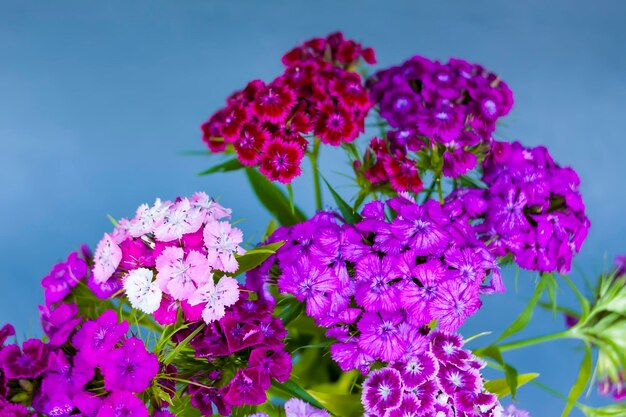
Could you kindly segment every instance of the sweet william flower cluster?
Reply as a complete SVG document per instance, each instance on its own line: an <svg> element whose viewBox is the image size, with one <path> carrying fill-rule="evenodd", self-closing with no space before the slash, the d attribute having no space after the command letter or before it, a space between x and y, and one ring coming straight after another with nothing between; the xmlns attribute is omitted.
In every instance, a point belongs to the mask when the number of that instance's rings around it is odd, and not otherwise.
<svg viewBox="0 0 626 417"><path fill-rule="evenodd" d="M239 296L238 283L231 277L225 276L214 282L213 271L232 273L236 271L238 266L235 255L245 252L239 245L243 239L241 231L225 220L230 216L230 212L203 193L198 193L190 198L180 198L173 202L157 200L153 206L141 205L133 219L122 219L111 234L105 234L96 249L94 256L93 277L94 285L112 287L105 295L122 287L132 306L140 311L160 317L176 303L187 309L202 305L202 316L205 322L210 323L224 316L225 308L235 303Z"/></svg>
<svg viewBox="0 0 626 417"><path fill-rule="evenodd" d="M270 81L252 80L202 125L203 141L212 152L230 155L231 159L207 170L206 174L245 169L255 194L273 218L261 243L244 248L243 235L230 219L231 212L204 193L140 206L133 218L118 219L92 252L85 246L59 263L41 281L45 294L40 316L44 338L11 343L16 331L9 325L0 328L0 417L50 416L135 417L281 416L294 417L529 417L529 413L518 407L514 395L539 374L518 372L506 352L564 338L580 340L584 358L573 390L563 397L564 417L575 407L589 417L626 415L624 402L593 408L577 397L590 382L595 358L600 392L623 400L626 339L626 287L624 259L619 257L613 271L601 275L590 298L567 275L590 227L575 170L556 163L544 147L527 148L518 142L493 139L500 120L512 110L513 96L506 82L483 66L454 58L444 63L417 55L397 66L372 72L366 65L376 64L375 51L336 33L307 41L283 55L284 72ZM538 274L536 289L526 308L500 336L491 338L484 333L466 338L472 349L464 345L463 325L470 316L479 316L485 296L509 297L508 262ZM355 196L339 192L332 181L326 183L334 203L324 205L319 161L326 146L341 147L353 169ZM568 327L561 332L509 341L529 323L532 310L539 305L567 313ZM297 206L301 182L292 183L306 168L301 160L309 157L317 211ZM556 304L555 291L562 279L576 293L581 311ZM360 140L360 135L371 138L368 126L379 130L373 140Z"/></svg>

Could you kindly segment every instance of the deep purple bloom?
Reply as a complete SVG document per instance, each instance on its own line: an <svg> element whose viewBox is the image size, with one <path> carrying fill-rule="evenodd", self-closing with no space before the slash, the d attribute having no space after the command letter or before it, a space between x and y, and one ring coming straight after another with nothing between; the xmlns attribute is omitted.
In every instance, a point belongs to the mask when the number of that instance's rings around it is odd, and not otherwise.
<svg viewBox="0 0 626 417"><path fill-rule="evenodd" d="M252 405L256 405L264 403L267 399L265 391L262 385L261 372L257 369L252 368L245 370L239 369L234 377L227 386L227 390L224 396L224 401L233 406Z"/></svg>
<svg viewBox="0 0 626 417"><path fill-rule="evenodd" d="M15 344L5 346L0 352L0 367L8 379L30 378L34 378L40 375L47 368L48 360L48 348L39 339L29 339L22 344L22 348Z"/></svg>
<svg viewBox="0 0 626 417"><path fill-rule="evenodd" d="M359 347L368 354L384 361L392 361L399 358L404 353L405 345L400 333L398 326L402 320L402 317L398 315L386 314L364 313L357 326L361 334L359 342Z"/></svg>
<svg viewBox="0 0 626 417"><path fill-rule="evenodd" d="M107 355L105 361L102 361L100 365L104 378L105 387L110 391L121 390L138 393L144 391L150 384L152 380L156 375L159 367L158 360L155 354L147 352L144 344L142 340L133 337L124 341L121 347L114 350Z"/></svg>

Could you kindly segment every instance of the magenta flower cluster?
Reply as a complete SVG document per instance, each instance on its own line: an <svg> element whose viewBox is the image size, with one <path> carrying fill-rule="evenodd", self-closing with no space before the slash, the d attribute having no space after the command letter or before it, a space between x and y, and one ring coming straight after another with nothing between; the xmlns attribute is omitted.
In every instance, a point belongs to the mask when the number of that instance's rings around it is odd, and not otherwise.
<svg viewBox="0 0 626 417"><path fill-rule="evenodd" d="M94 320L84 320L78 316L78 307L74 304L59 303L54 308L42 307L42 322L43 328L50 341L46 344L37 339L26 340L21 346L14 344L4 346L5 338L14 333L10 326L5 326L0 332L0 405L13 395L13 387L33 387L27 399L31 407L38 413L53 416L64 417L81 413L85 416L104 417L116 417L122 415L131 415L139 417L149 417L146 405L137 396L150 387L159 370L159 364L156 355L147 351L143 341L135 337L126 337L130 325L125 321L119 322L116 312L107 310ZM30 415L28 409L21 405L12 405L16 416Z"/></svg>
<svg viewBox="0 0 626 417"><path fill-rule="evenodd" d="M363 384L362 401L366 416L402 417L407 416L448 416L469 417L480 416L499 417L502 410L496 396L485 391L480 371L485 364L468 350L462 349L463 341L459 335L440 332L432 332L427 335L417 334L414 343L420 347L412 354L394 361L385 367L370 372Z"/></svg>
<svg viewBox="0 0 626 417"><path fill-rule="evenodd" d="M509 113L513 103L512 91L498 76L486 70L481 66L458 59L452 59L446 64L429 60L421 56L415 56L401 65L388 68L375 74L368 82L371 99L377 104L381 115L394 130L388 131L384 140L374 138L365 157L372 160L364 167L366 177L376 186L388 182L397 192L406 191L419 192L422 187L417 167L417 161L408 155L408 151L417 152L430 145L434 150L438 146L443 148L443 175L450 177L457 177L467 173L477 165L477 156L488 147L498 119Z"/></svg>
<svg viewBox="0 0 626 417"><path fill-rule="evenodd" d="M477 227L493 254L501 258L510 253L517 264L526 269L547 272L566 273L570 271L573 255L578 253L587 235L590 223L585 213L585 207L579 190L580 180L573 168L558 166L544 147L526 148L518 143L494 142L492 151L483 163L483 180L487 186L485 190L465 189L459 190L448 198L449 202L457 200L454 204L470 218L483 220Z"/></svg>
<svg viewBox="0 0 626 417"><path fill-rule="evenodd" d="M266 392L273 378L280 382L284 382L290 377L292 362L284 342L287 332L281 320L272 316L275 304L258 299L251 299L243 295L234 306L228 308L224 317L217 322L209 324L190 340L190 346L194 348L194 357L206 359L208 363L204 366L201 374L189 376L200 385L189 385L188 392L191 398L191 405L199 409L203 416L212 416L214 406L223 417L230 415L232 408L238 406L263 404L267 399ZM197 328L197 324L176 335L177 339L182 340ZM235 374L229 376L225 370Z"/></svg>
<svg viewBox="0 0 626 417"><path fill-rule="evenodd" d="M373 202L366 205L362 213L363 219L354 225L343 223L335 213L320 212L311 219L292 227L278 229L269 240L286 240L274 259L270 259L256 271L248 274L247 287L259 290L272 272L272 265L276 261L279 270L277 284L281 292L290 294L306 305L306 313L321 326L329 328L326 335L338 341L331 348L331 354L343 370L357 369L366 374L375 360L394 361L413 349L413 339L422 327L437 319L441 330L454 331L481 306L479 294L504 290L496 261L469 226L463 227L450 222L449 217L437 202L430 201L421 206L406 198L396 198L386 202L393 220L387 220L383 202Z"/></svg>
<svg viewBox="0 0 626 417"><path fill-rule="evenodd" d="M324 39L314 39L286 54L282 61L286 67L284 73L267 84L259 80L252 81L242 90L235 93L228 98L226 107L213 114L202 126L203 139L213 152L224 152L229 144L233 146L242 165L258 166L260 171L271 180L289 183L301 173L300 164L309 143L306 136L313 134L323 143L338 147L341 143L353 141L364 128L364 119L371 105L360 75L348 69L357 64L362 57L369 62L376 62L373 51L343 37L339 32Z"/></svg>
<svg viewBox="0 0 626 417"><path fill-rule="evenodd" d="M245 253L239 245L243 240L242 232L223 219L230 218L230 210L223 207L203 193L196 193L190 198L178 198L175 202L157 200L153 206L141 205L133 219L121 219L111 235L106 233L98 245L94 255L93 273L94 289L97 295L107 298L123 288L130 303L134 308L155 316L161 324L171 324L164 318L180 306L188 312L194 306L201 311L202 317L207 323L217 320L223 316L225 307L234 304L239 296L238 284L232 277L224 276L216 284L212 273L216 271L234 273L239 266L235 256Z"/></svg>

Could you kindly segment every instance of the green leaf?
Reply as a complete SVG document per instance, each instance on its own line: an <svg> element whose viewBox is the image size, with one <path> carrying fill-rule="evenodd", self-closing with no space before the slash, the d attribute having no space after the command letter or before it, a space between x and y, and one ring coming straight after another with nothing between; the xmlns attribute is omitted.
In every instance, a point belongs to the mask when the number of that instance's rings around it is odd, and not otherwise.
<svg viewBox="0 0 626 417"><path fill-rule="evenodd" d="M324 406L322 407L334 415L344 417L359 417L363 415L364 410L361 401L361 396L356 394L337 394L310 390L310 394L316 398Z"/></svg>
<svg viewBox="0 0 626 417"><path fill-rule="evenodd" d="M238 170L244 168L237 158L232 158L220 164L214 166L196 175L200 176L209 175L214 173L223 172L228 172Z"/></svg>
<svg viewBox="0 0 626 417"><path fill-rule="evenodd" d="M289 297L282 300L282 307L278 315L283 323L286 328L292 321L293 321L302 313L304 309L304 305L299 301L293 297Z"/></svg>
<svg viewBox="0 0 626 417"><path fill-rule="evenodd" d="M243 255L236 257L239 266L237 270L232 276L237 276L250 270L255 268L261 264L272 255L286 242L281 241L265 245L256 247L248 251Z"/></svg>
<svg viewBox="0 0 626 417"><path fill-rule="evenodd" d="M306 220L304 214L295 206L292 214L291 206L288 199L281 190L264 176L253 168L247 166L246 174L256 196L263 205L278 221L281 225L290 226Z"/></svg>
<svg viewBox="0 0 626 417"><path fill-rule="evenodd" d="M590 312L590 304L588 300L580 291L576 286L567 276L561 275L561 278L566 281L566 282L570 287L575 294L580 304L581 310L580 320L583 321L586 319Z"/></svg>
<svg viewBox="0 0 626 417"><path fill-rule="evenodd" d="M567 417L577 400L585 389L592 373L592 355L590 345L586 343L585 346L585 354L575 383L572 387L568 395L568 401L560 417Z"/></svg>
<svg viewBox="0 0 626 417"><path fill-rule="evenodd" d="M533 311L539 300L544 290L549 283L550 280L554 280L553 274L542 274L541 279L537 285L533 295L529 301L529 302L522 312L515 320L499 337L496 341L496 343L519 332L526 327L532 317Z"/></svg>
<svg viewBox="0 0 626 417"><path fill-rule="evenodd" d="M518 385L518 373L516 369L504 361L501 353L498 347L494 345L490 345L485 348L480 349L480 355L490 357L498 362L498 364L502 367L505 374L505 380L507 384L513 399L515 399L516 394Z"/></svg>
<svg viewBox="0 0 626 417"><path fill-rule="evenodd" d="M202 415L200 411L196 408L190 405L190 401L191 397L187 395L181 398L177 401L173 401L170 407L171 412L178 417L201 417Z"/></svg>
<svg viewBox="0 0 626 417"><path fill-rule="evenodd" d="M283 383L273 380L272 386L283 393L287 394L291 397L295 397L300 399L319 409L325 409L324 405L323 405L310 393L305 389L295 382L290 379Z"/></svg>
<svg viewBox="0 0 626 417"><path fill-rule="evenodd" d="M291 184L292 183L290 183L286 185L286 189L287 189L290 206L291 213L294 214L295 214L294 203L293 188Z"/></svg>
<svg viewBox="0 0 626 417"><path fill-rule="evenodd" d="M205 323L202 323L180 343L176 345L176 347L168 353L163 361L164 364L167 365L171 364L173 360L177 357L179 352L185 347L186 347L191 340L201 331L206 327Z"/></svg>
<svg viewBox="0 0 626 417"><path fill-rule="evenodd" d="M336 204L345 221L349 224L354 224L360 221L362 218L359 214L354 211L350 205L346 202L341 197L331 186L327 180L323 178L335 201Z"/></svg>
<svg viewBox="0 0 626 417"><path fill-rule="evenodd" d="M495 380L485 381L484 385L487 391L496 395L500 398L507 396L511 393L508 383L506 379L497 379ZM517 375L517 387L522 386L527 383L538 377L540 375L537 373L526 373Z"/></svg>

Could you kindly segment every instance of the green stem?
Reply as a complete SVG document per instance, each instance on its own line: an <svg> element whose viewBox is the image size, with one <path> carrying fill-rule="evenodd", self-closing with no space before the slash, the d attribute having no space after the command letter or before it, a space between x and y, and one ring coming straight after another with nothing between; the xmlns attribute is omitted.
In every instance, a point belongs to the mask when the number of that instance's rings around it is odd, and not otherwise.
<svg viewBox="0 0 626 417"><path fill-rule="evenodd" d="M309 154L312 169L314 186L315 197L316 203L316 209L321 211L323 204L322 199L322 195L320 181L320 176L318 164L317 159L319 153L320 145L320 141L316 138L314 141L313 150Z"/></svg>
<svg viewBox="0 0 626 417"><path fill-rule="evenodd" d="M534 337L500 345L496 346L502 351L512 350L524 347L546 342L560 339L565 338L576 338L568 329L564 331L558 332Z"/></svg>
<svg viewBox="0 0 626 417"><path fill-rule="evenodd" d="M436 179L437 186L437 190L439 198L440 204L444 205L444 200L442 187L441 178L439 175Z"/></svg>

